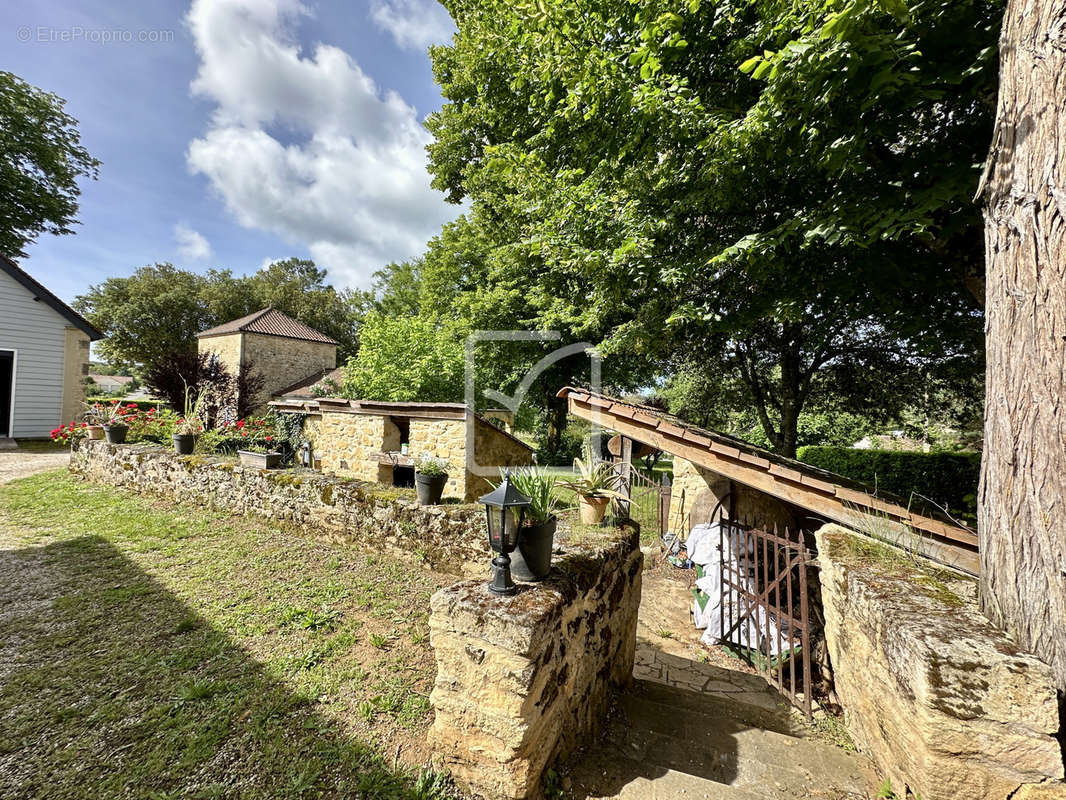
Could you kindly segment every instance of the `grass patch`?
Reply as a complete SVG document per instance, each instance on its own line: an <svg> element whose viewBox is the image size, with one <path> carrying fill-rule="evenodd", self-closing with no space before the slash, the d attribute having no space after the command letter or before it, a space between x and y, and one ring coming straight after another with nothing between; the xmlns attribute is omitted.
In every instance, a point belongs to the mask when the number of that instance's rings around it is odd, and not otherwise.
<svg viewBox="0 0 1066 800"><path fill-rule="evenodd" d="M61 471L16 481L0 488L0 785L2 797L298 798L307 797L444 798L453 793L444 777L429 769L424 735L430 719L428 696L435 670L427 638L396 632L425 631L429 595L449 579L387 558L310 540L268 523L185 508L113 489L91 486ZM370 639L388 642L382 651Z"/></svg>

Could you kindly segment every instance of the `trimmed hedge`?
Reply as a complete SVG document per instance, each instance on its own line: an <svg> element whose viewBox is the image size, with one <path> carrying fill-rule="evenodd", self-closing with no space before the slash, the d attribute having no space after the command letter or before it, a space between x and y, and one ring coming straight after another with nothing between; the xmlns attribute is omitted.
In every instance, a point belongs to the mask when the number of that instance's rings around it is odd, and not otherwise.
<svg viewBox="0 0 1066 800"><path fill-rule="evenodd" d="M887 491L908 500L913 492L953 512L972 517L976 515L976 498L980 472L980 453L930 453L818 446L799 447L797 456L798 460Z"/></svg>

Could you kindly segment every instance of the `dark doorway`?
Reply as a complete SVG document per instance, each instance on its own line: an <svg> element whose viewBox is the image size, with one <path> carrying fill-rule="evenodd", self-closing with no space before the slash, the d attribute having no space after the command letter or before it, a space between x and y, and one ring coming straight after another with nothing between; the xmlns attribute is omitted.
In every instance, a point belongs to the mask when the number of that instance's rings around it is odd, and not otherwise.
<svg viewBox="0 0 1066 800"><path fill-rule="evenodd" d="M8 437L12 436L11 425L14 380L14 351L0 351L0 437Z"/></svg>

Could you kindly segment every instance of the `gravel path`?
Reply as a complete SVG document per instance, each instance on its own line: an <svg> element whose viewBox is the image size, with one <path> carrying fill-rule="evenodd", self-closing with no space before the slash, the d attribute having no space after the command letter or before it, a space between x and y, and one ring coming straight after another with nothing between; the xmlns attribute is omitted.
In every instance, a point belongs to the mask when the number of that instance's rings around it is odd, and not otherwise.
<svg viewBox="0 0 1066 800"><path fill-rule="evenodd" d="M49 453L35 453L16 450L0 451L0 485L15 479L67 466L70 458L69 452Z"/></svg>

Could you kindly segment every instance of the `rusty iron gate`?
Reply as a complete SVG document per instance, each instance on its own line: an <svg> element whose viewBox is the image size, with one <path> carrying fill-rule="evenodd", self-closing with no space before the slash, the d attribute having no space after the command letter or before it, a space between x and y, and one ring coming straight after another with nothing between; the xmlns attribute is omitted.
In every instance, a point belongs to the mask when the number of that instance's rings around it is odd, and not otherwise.
<svg viewBox="0 0 1066 800"><path fill-rule="evenodd" d="M734 522L720 526L721 608L721 642L761 672L763 676L810 719L812 712L811 689L811 640L808 610L808 571L812 557L805 544L802 532L791 533L788 529L769 531Z"/></svg>
<svg viewBox="0 0 1066 800"><path fill-rule="evenodd" d="M618 491L624 496L615 502L615 509L620 517L631 519L639 524L641 531L654 531L661 537L667 532L672 489L669 475L664 475L660 481L639 468L633 463L627 471L624 462L616 460L613 465L619 475Z"/></svg>

